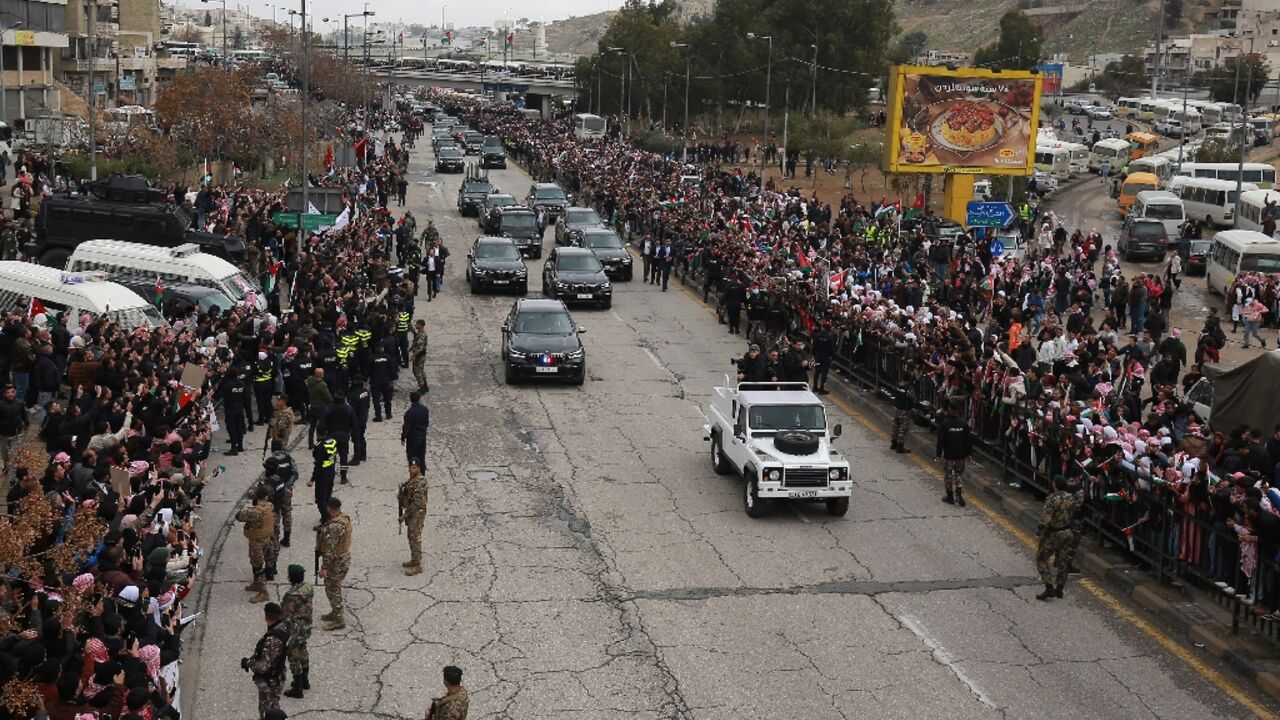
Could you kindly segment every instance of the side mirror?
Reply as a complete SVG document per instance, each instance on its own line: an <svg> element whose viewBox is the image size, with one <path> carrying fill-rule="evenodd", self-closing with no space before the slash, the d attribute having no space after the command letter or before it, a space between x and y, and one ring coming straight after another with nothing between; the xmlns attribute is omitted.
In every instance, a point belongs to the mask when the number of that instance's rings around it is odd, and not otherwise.
<svg viewBox="0 0 1280 720"><path fill-rule="evenodd" d="M842 424L837 424L832 428L831 437L833 439L839 438L842 434Z"/></svg>
<svg viewBox="0 0 1280 720"><path fill-rule="evenodd" d="M587 328L580 326L578 326L577 331L579 334L583 334L587 332Z"/></svg>
<svg viewBox="0 0 1280 720"><path fill-rule="evenodd" d="M467 257L469 260L474 259L473 254L468 252Z"/></svg>

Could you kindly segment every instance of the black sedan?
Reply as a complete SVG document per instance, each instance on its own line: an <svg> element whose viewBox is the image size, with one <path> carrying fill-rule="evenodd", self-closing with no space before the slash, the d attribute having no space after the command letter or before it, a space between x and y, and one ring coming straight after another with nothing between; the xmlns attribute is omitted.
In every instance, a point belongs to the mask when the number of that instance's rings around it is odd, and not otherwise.
<svg viewBox="0 0 1280 720"><path fill-rule="evenodd" d="M464 155L462 151L456 147L443 147L437 152L436 171L439 173L451 172L456 173L460 173L464 171Z"/></svg>
<svg viewBox="0 0 1280 720"><path fill-rule="evenodd" d="M612 291L611 284L600 262L591 251L583 248L554 248L544 264L542 278L542 294L567 302L594 303L606 309L612 306Z"/></svg>
<svg viewBox="0 0 1280 720"><path fill-rule="evenodd" d="M521 254L512 239L500 237L480 237L475 242L467 257L468 261L465 276L473 294L483 290L514 290L522 295L528 292L528 272Z"/></svg>
<svg viewBox="0 0 1280 720"><path fill-rule="evenodd" d="M581 247L591 250L602 265L607 276L612 279L630 281L633 276L633 259L624 247L620 238L613 230L601 228L583 230L578 241Z"/></svg>
<svg viewBox="0 0 1280 720"><path fill-rule="evenodd" d="M520 298L516 301L502 327L502 350L505 380L509 384L523 378L555 378L567 380L580 386L585 379L586 362L584 349L579 336L585 329L575 324L563 302L553 300Z"/></svg>

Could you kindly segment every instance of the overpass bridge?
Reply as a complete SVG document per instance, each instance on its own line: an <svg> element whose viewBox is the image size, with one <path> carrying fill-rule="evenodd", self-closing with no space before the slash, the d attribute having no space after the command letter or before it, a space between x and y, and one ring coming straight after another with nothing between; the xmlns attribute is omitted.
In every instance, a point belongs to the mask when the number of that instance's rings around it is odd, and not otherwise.
<svg viewBox="0 0 1280 720"><path fill-rule="evenodd" d="M525 106L532 109L540 109L545 117L551 113L550 102L552 96L573 97L577 94L574 80L530 77L510 74L468 73L445 72L434 70L393 70L382 68L373 71L375 77L382 82L422 87L446 87L483 93L522 94L525 98Z"/></svg>

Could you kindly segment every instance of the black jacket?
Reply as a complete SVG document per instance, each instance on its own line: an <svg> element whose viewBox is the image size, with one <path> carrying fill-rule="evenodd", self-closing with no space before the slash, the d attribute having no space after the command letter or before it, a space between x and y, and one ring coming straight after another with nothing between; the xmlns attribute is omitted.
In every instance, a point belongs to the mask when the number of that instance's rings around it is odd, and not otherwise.
<svg viewBox="0 0 1280 720"><path fill-rule="evenodd" d="M10 437L21 434L28 423L23 401L19 398L11 402L0 396L0 436Z"/></svg>
<svg viewBox="0 0 1280 720"><path fill-rule="evenodd" d="M344 401L335 401L326 408L320 420L319 428L327 429L330 433L349 433L356 425L357 419L351 406Z"/></svg>
<svg viewBox="0 0 1280 720"><path fill-rule="evenodd" d="M60 373L51 355L42 354L37 359L32 372L32 379L34 387L37 392L51 392L56 394L60 390L61 384Z"/></svg>
<svg viewBox="0 0 1280 720"><path fill-rule="evenodd" d="M943 417L939 423L935 455L948 460L964 460L972 453L972 437L967 423L961 418L949 415Z"/></svg>
<svg viewBox="0 0 1280 720"><path fill-rule="evenodd" d="M401 439L407 442L425 442L430 423L429 411L427 407L419 403L412 403L406 411L403 417Z"/></svg>

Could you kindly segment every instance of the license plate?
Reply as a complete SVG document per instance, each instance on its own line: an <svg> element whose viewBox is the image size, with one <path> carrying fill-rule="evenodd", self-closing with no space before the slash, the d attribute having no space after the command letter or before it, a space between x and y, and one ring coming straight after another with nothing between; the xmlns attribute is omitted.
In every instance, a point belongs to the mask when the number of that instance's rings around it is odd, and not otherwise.
<svg viewBox="0 0 1280 720"><path fill-rule="evenodd" d="M548 367L539 366L535 368L536 372L541 373L557 373L559 368L554 366Z"/></svg>
<svg viewBox="0 0 1280 720"><path fill-rule="evenodd" d="M503 279L504 280L492 280L493 284L498 285L503 284L507 284L511 281L507 280Z"/></svg>
<svg viewBox="0 0 1280 720"><path fill-rule="evenodd" d="M578 293L576 297L580 300L588 300L593 299L593 295L589 293Z"/></svg>
<svg viewBox="0 0 1280 720"><path fill-rule="evenodd" d="M817 491L803 491L801 492L793 492L789 494L789 497L798 499L803 498L810 498L817 497Z"/></svg>

